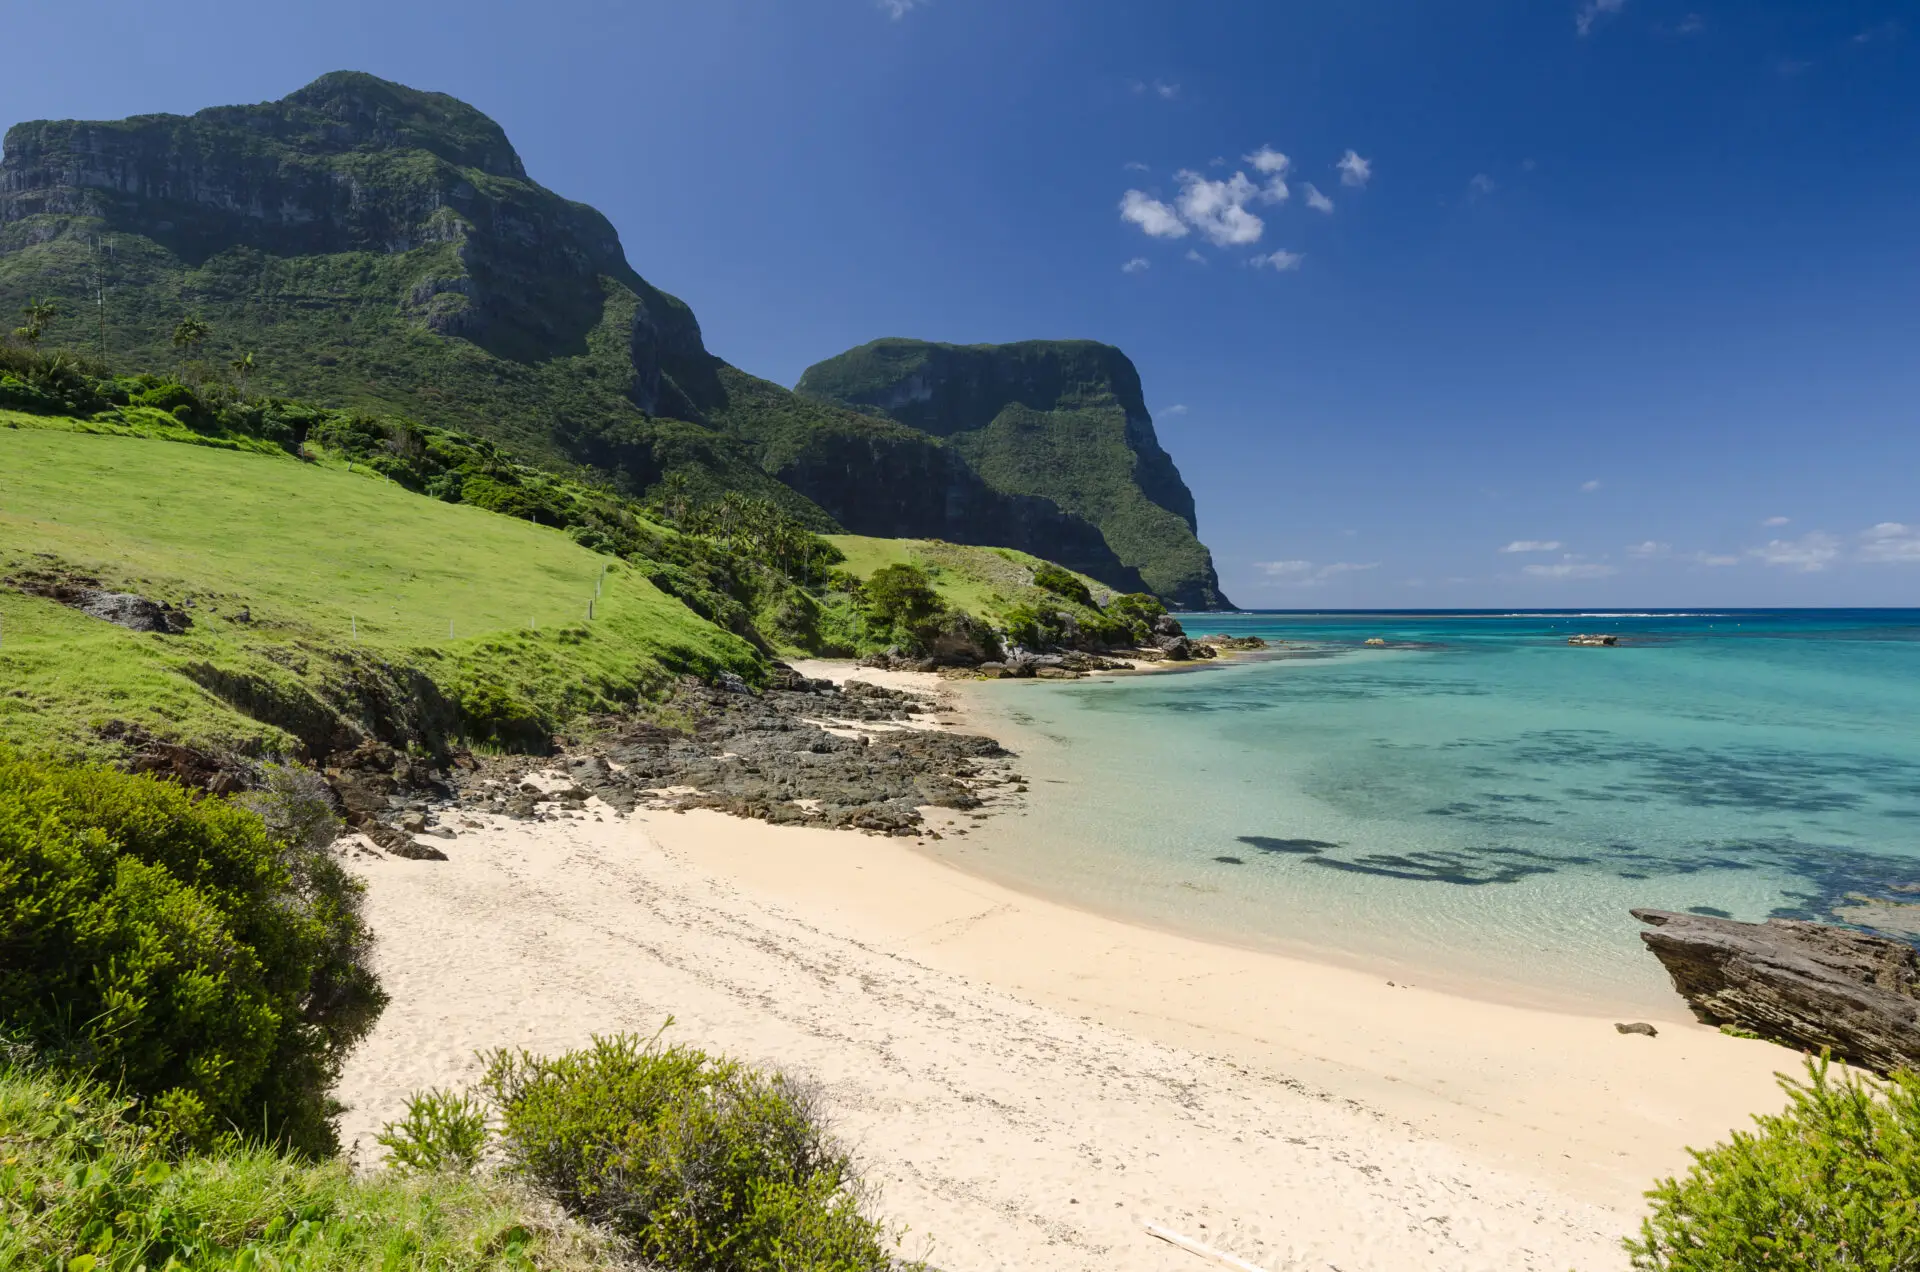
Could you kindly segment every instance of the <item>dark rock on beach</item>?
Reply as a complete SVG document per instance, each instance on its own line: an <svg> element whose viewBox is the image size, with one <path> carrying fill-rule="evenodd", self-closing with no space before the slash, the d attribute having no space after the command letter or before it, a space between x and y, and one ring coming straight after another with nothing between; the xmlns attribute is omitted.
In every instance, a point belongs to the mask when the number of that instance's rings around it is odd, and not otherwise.
<svg viewBox="0 0 1920 1272"><path fill-rule="evenodd" d="M1759 923L1637 908L1631 914L1652 927L1639 935L1671 975L1675 987L1703 1023L1735 1026L1767 1039L1810 1051L1828 1049L1836 1057L1883 1074L1900 1067L1920 1068L1920 951L1905 943L1827 924L1775 918Z"/></svg>
<svg viewBox="0 0 1920 1272"><path fill-rule="evenodd" d="M1006 766L1011 754L992 739L927 726L943 706L931 698L852 679L841 687L795 675L775 678L783 687L747 696L698 686L685 686L675 701L685 728L632 720L607 722L590 743L570 749L563 763L574 785L547 794L524 788L494 804L496 811L525 819L549 815L549 810L579 809L590 796L623 813L639 806L714 810L781 823L909 835L922 825L925 805L968 811L982 806L982 793L1018 784ZM527 771L542 761L520 761Z"/></svg>

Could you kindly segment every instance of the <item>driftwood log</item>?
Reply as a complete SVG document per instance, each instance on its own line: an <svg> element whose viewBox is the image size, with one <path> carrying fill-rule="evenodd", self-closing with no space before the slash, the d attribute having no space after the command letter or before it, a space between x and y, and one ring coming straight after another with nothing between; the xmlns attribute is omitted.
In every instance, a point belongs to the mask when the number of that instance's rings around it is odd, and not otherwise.
<svg viewBox="0 0 1920 1272"><path fill-rule="evenodd" d="M1732 1025L1773 1041L1814 1052L1827 1048L1835 1058L1884 1074L1896 1068L1920 1069L1920 953L1912 945L1830 924L1778 919L1760 923L1636 908L1630 913L1651 927L1639 935L1665 968L1698 1019L1710 1025Z"/></svg>

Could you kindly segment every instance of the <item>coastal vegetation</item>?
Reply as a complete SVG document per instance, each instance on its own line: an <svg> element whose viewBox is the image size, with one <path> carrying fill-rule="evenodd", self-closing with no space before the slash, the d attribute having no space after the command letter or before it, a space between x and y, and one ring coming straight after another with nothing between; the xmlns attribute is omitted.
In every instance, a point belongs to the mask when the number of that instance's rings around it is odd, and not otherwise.
<svg viewBox="0 0 1920 1272"><path fill-rule="evenodd" d="M1757 1117L1755 1130L1735 1133L1728 1142L1693 1154L1696 1162L1685 1178L1664 1180L1648 1195L1653 1207L1637 1238L1626 1242L1635 1268L1655 1272L1838 1272L1842 1269L1898 1269L1920 1266L1920 1075L1901 1069L1882 1085L1851 1074L1834 1079L1826 1059L1808 1060L1805 1083L1781 1077L1789 1102L1785 1112Z"/></svg>

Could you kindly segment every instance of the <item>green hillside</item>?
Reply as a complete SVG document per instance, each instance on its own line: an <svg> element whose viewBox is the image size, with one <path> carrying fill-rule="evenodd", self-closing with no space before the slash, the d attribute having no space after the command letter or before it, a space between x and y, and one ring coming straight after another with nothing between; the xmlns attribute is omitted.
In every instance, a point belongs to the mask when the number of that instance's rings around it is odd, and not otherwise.
<svg viewBox="0 0 1920 1272"><path fill-rule="evenodd" d="M864 578L885 567L902 564L922 569L946 604L997 623L1016 605L1061 604L1059 597L1033 585L1035 571L1049 564L1036 557L1012 549L969 546L937 541L834 535L826 538L844 554L846 572ZM1078 575L1098 604L1104 606L1114 597L1114 590L1087 576Z"/></svg>
<svg viewBox="0 0 1920 1272"><path fill-rule="evenodd" d="M0 414L0 657L0 739L94 750L113 720L221 748L324 756L356 728L392 741L433 745L457 736L507 742L585 711L615 709L665 692L678 672L759 674L752 646L698 617L622 561L584 549L562 531L480 509L424 498L378 476L276 456L77 431L105 426ZM185 608L192 629L167 636L129 631L37 594L78 579Z"/></svg>
<svg viewBox="0 0 1920 1272"><path fill-rule="evenodd" d="M872 413L945 440L989 486L1006 494L1042 498L1098 528L1114 555L1152 590L1180 606L1197 609L1226 607L1209 552L1197 538L1194 499L1155 434L1136 369L1120 350L1090 341L1034 341L1005 345L960 346L913 340L878 340L808 368L798 385L799 393Z"/></svg>

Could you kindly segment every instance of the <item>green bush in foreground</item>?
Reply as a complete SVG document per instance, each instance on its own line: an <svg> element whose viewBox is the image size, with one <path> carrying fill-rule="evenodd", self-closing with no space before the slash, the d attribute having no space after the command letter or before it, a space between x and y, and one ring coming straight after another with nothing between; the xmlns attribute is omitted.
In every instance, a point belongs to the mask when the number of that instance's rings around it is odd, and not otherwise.
<svg viewBox="0 0 1920 1272"><path fill-rule="evenodd" d="M393 1167L416 1172L471 1172L479 1162L489 1139L485 1104L469 1095L435 1089L409 1096L404 1120L387 1124L375 1139L388 1151L388 1164Z"/></svg>
<svg viewBox="0 0 1920 1272"><path fill-rule="evenodd" d="M1780 1079L1791 1100L1783 1114L1758 1117L1756 1131L1735 1133L1730 1142L1695 1154L1695 1165L1684 1180L1668 1179L1648 1194L1654 1205L1638 1239L1626 1242L1635 1268L1665 1272L1837 1272L1841 1269L1881 1272L1920 1268L1920 1074L1898 1073L1883 1086L1851 1076L1832 1082L1825 1060L1808 1063L1808 1082Z"/></svg>
<svg viewBox="0 0 1920 1272"><path fill-rule="evenodd" d="M503 1051L492 1054L482 1086L499 1111L508 1167L577 1215L604 1223L660 1267L708 1272L875 1272L896 1267L883 1224L867 1215L850 1156L827 1134L809 1088L697 1050L619 1034L553 1060Z"/></svg>
<svg viewBox="0 0 1920 1272"><path fill-rule="evenodd" d="M150 1131L128 1117L129 1108L86 1081L57 1077L0 1055L0 1268L92 1272L214 1272L366 1272L577 1272L619 1265L609 1242L563 1220L547 1220L542 1207L509 1185L479 1177L380 1173L357 1177L345 1161L305 1162L260 1146L170 1157Z"/></svg>
<svg viewBox="0 0 1920 1272"><path fill-rule="evenodd" d="M108 769L30 761L0 745L0 1020L48 1058L106 1083L139 1102L143 1117L181 1143L202 1144L231 1131L263 1135L318 1157L334 1151L333 1106L327 1094L348 1049L370 1029L386 1000L365 961L371 938L360 912L361 887L327 850L332 821L305 802L312 793L300 779L280 772L254 801L279 827L276 836L257 813L217 799L194 799L177 786Z"/></svg>

